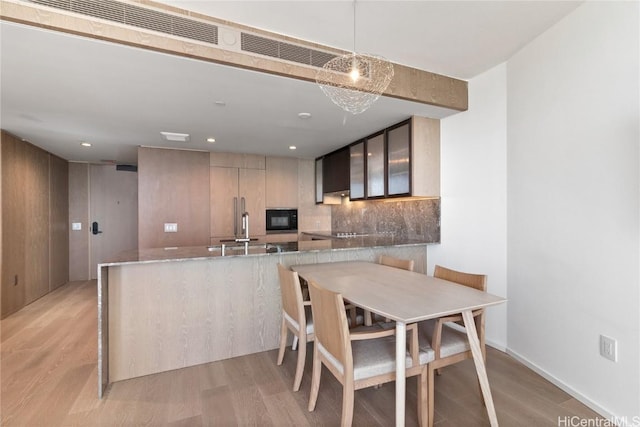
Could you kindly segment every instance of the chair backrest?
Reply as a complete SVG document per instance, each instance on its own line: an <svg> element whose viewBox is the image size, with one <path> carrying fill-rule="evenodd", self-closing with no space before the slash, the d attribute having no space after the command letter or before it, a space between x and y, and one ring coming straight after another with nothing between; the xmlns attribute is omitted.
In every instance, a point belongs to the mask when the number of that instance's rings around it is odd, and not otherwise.
<svg viewBox="0 0 640 427"><path fill-rule="evenodd" d="M393 267L410 271L414 271L414 260L409 260L401 259L385 255L381 255L379 259L379 264L385 265Z"/></svg>
<svg viewBox="0 0 640 427"><path fill-rule="evenodd" d="M353 365L353 361L348 324L342 295L331 291L321 287L312 281L308 281L314 324L315 341L321 344L345 369Z"/></svg>
<svg viewBox="0 0 640 427"><path fill-rule="evenodd" d="M298 273L293 271L279 263L278 265L278 270L281 292L283 310L293 319L300 324L305 323L305 316L303 302L302 291L298 275Z"/></svg>
<svg viewBox="0 0 640 427"><path fill-rule="evenodd" d="M475 274L461 272L436 265L434 271L434 277L439 278L460 284L482 291L486 291L487 283L487 275Z"/></svg>

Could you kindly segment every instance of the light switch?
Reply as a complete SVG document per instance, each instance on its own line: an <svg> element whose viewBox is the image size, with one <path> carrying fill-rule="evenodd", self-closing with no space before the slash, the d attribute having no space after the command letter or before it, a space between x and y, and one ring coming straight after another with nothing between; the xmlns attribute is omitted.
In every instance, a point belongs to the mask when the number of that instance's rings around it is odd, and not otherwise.
<svg viewBox="0 0 640 427"><path fill-rule="evenodd" d="M176 223L165 223L164 226L164 232L177 232L178 230L178 224Z"/></svg>
<svg viewBox="0 0 640 427"><path fill-rule="evenodd" d="M82 230L82 223L80 222L73 222L72 225L72 229L73 231L77 231Z"/></svg>

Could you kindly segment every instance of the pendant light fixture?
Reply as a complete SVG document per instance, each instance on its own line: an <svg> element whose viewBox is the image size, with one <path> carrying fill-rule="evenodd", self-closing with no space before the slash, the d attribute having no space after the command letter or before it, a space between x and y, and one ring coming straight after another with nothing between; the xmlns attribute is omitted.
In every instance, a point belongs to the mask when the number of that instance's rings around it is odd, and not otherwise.
<svg viewBox="0 0 640 427"><path fill-rule="evenodd" d="M381 56L368 54L360 54L356 52L356 0L353 4L353 49L352 53L337 56L326 63L316 74L316 81L322 90L336 105L353 114L359 114L367 110L387 88L394 75L393 64Z"/></svg>

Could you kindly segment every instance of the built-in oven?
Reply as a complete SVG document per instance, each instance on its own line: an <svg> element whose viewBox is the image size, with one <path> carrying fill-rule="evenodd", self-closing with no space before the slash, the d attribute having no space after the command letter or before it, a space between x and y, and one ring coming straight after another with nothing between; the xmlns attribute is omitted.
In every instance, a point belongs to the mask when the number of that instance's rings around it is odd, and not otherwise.
<svg viewBox="0 0 640 427"><path fill-rule="evenodd" d="M266 230L269 232L275 232L279 231L284 232L297 232L298 228L297 213L297 209L266 209Z"/></svg>

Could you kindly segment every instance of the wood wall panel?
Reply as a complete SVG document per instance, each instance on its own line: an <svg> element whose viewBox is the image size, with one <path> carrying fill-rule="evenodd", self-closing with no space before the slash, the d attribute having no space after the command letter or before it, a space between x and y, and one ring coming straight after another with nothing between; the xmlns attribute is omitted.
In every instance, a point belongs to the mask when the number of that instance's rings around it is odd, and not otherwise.
<svg viewBox="0 0 640 427"><path fill-rule="evenodd" d="M69 281L90 280L89 261L89 165L85 163L69 163L69 223L77 222L81 224L82 230L77 231L69 230Z"/></svg>
<svg viewBox="0 0 640 427"><path fill-rule="evenodd" d="M61 286L69 281L69 163L61 158L51 155L50 160L50 238L49 246L50 250L50 257L49 261L50 269L50 291Z"/></svg>
<svg viewBox="0 0 640 427"><path fill-rule="evenodd" d="M27 266L25 274L26 286L25 300L27 304L44 295L49 291L49 235L50 231L49 210L50 197L49 192L49 153L29 144L25 144L25 214L26 218L25 241L25 255Z"/></svg>
<svg viewBox="0 0 640 427"><path fill-rule="evenodd" d="M68 170L67 162L2 130L1 136L2 168L1 182L2 192L2 299L0 317L4 318L68 281Z"/></svg>
<svg viewBox="0 0 640 427"><path fill-rule="evenodd" d="M1 314L2 318L18 310L25 305L25 242L24 235L26 227L25 202L22 172L25 167L25 144L6 132L2 132L0 141L2 156L2 222L3 229L2 238L3 255L2 266L2 293Z"/></svg>
<svg viewBox="0 0 640 427"><path fill-rule="evenodd" d="M208 152L160 149L140 147L138 152L139 206L139 226L138 241L140 249L158 247L189 246L209 245L210 232L209 183L209 169L210 157ZM164 223L178 223L178 233L164 233Z"/></svg>

